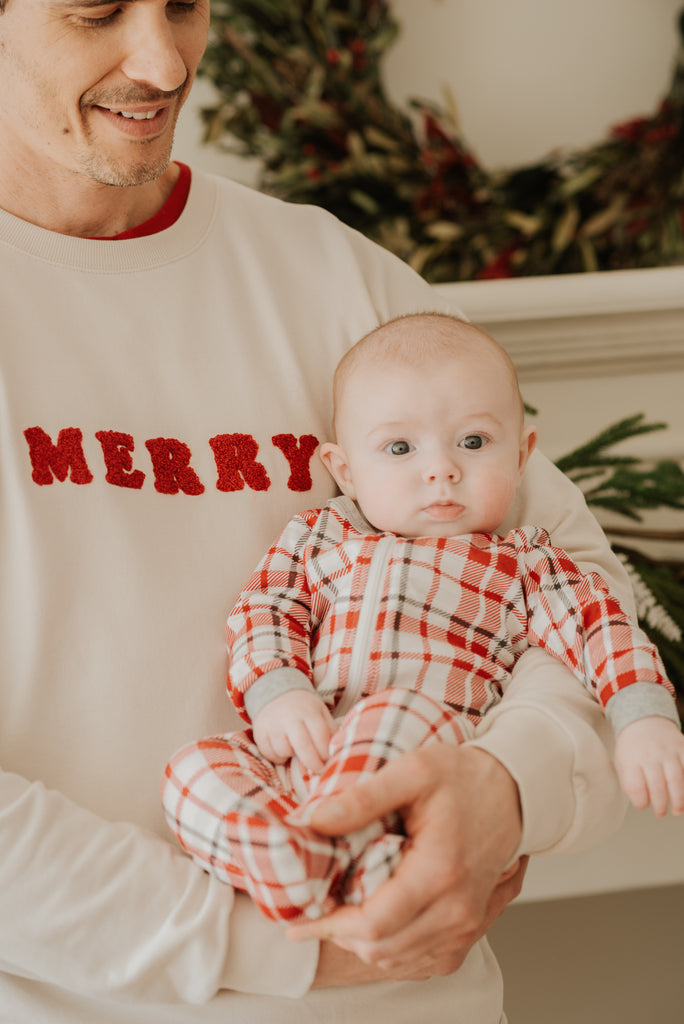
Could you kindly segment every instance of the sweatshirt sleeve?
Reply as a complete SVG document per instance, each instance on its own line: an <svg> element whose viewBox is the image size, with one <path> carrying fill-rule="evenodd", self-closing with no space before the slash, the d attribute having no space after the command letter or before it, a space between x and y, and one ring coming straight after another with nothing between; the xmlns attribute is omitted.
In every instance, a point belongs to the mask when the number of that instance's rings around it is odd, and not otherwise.
<svg viewBox="0 0 684 1024"><path fill-rule="evenodd" d="M517 854L564 853L578 851L605 840L618 828L624 815L625 805L610 757L612 738L610 727L597 702L566 667L539 648L530 648L518 661L511 680L500 703L486 715L472 744L488 752L505 766L517 784L521 802L523 833Z"/></svg>
<svg viewBox="0 0 684 1024"><path fill-rule="evenodd" d="M130 824L105 821L44 786L7 772L0 774L0 862L4 878L0 894L0 965L4 971L27 978L37 978L86 996L154 1003L204 1003L222 988L257 994L299 996L309 988L317 966L317 943L293 944L285 940L282 929L265 919L248 900L216 880L158 836ZM269 971L259 969L264 960L269 963Z"/></svg>
<svg viewBox="0 0 684 1024"><path fill-rule="evenodd" d="M318 517L315 511L294 517L261 561L243 589L227 620L226 635L229 658L228 692L239 714L248 724L262 707L282 691L313 687L310 651L311 635L311 597L303 562L304 553L311 534L311 524Z"/></svg>
<svg viewBox="0 0 684 1024"><path fill-rule="evenodd" d="M507 768L519 787L523 820L523 834L519 853L574 852L604 840L620 826L625 807L611 760L612 738L610 727L597 702L564 665L539 648L531 648L518 661L511 681L499 705L488 713L473 743L493 755ZM605 579L612 594L635 616L634 604L626 574L588 508L579 489L538 451L530 459L513 511L502 529L506 531L530 522L547 529L553 544L566 550L584 572L595 572Z"/></svg>

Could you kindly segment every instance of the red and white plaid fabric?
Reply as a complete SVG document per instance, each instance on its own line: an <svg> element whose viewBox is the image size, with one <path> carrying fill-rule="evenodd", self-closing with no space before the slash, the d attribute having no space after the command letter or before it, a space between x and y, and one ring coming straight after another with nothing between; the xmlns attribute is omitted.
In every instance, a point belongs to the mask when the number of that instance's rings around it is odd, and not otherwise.
<svg viewBox="0 0 684 1024"><path fill-rule="evenodd" d="M477 722L500 697L517 659L530 645L541 646L565 664L595 693L603 707L618 690L636 681L661 683L671 689L657 651L646 635L629 620L598 575L584 575L565 552L552 546L544 529L523 526L502 538L487 533L449 539L433 538L406 539L385 534L361 534L344 513L346 499L336 499L323 508L294 518L252 575L228 619L227 632L230 656L229 693L239 712L248 721L244 693L274 668L294 668L305 675L334 712L350 684L362 696L396 685L424 692ZM371 634L360 680L349 678L355 648L369 638L359 636L360 622L367 621L370 601ZM368 581L380 575L377 590Z"/></svg>
<svg viewBox="0 0 684 1024"><path fill-rule="evenodd" d="M186 850L217 877L248 893L270 919L289 921L305 916L313 919L333 909L339 902L360 903L389 877L397 863L404 839L396 816L339 839L323 837L308 827L309 816L317 802L371 775L389 761L428 742L459 743L472 735L472 725L423 694L398 688L377 693L359 702L342 722L331 741L328 764L320 775L308 774L299 764L274 765L261 755L249 731L204 739L180 750L167 766L163 791L164 807L168 822ZM304 798L301 802L294 795L296 791Z"/></svg>
<svg viewBox="0 0 684 1024"><path fill-rule="evenodd" d="M324 508L296 516L261 562L229 616L227 630L230 658L229 692L240 714L249 722L244 695L278 669L294 669L305 676L338 718L350 707L332 741L330 761L320 777L309 778L296 763L275 767L260 755L249 732L203 740L180 750L167 767L163 801L168 821L184 848L215 875L248 892L270 918L317 917L339 901L358 902L390 874L402 845L397 823L379 823L360 835L330 842L307 829L305 812L289 817L302 800L306 809L321 797L350 785L396 755L433 739L459 743L500 698L517 659L532 644L558 657L595 693L603 707L617 691L637 681L659 683L672 690L655 647L622 610L600 577L584 575L566 553L551 546L546 532L533 526L515 530L502 539L486 533L459 538L407 538L360 532L344 499L337 499Z"/></svg>

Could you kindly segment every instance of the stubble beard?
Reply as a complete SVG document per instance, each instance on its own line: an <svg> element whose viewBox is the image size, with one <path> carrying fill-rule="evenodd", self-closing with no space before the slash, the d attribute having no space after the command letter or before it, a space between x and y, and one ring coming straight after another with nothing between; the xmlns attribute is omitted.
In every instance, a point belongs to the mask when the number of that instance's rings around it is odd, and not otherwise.
<svg viewBox="0 0 684 1024"><path fill-rule="evenodd" d="M159 137L130 144L138 147L135 157L128 160L108 156L100 150L97 140L86 126L86 146L82 154L82 169L95 183L116 187L135 187L157 180L169 166L177 119L182 105L189 89L187 80L175 93L163 94L136 89L128 89L108 96L105 103L90 95L84 104L99 102L108 107L124 106L129 102L153 102L161 98L180 98L177 108L172 115L173 121L167 125L167 139L163 149L155 154L146 157L145 150L161 145Z"/></svg>
<svg viewBox="0 0 684 1024"><path fill-rule="evenodd" d="M133 161L126 161L109 159L101 153L90 152L84 157L83 168L86 174L97 184L115 187L133 187L146 184L156 180L165 172L170 163L173 135L172 133L168 145L163 153L157 154L154 158L146 159L138 157Z"/></svg>

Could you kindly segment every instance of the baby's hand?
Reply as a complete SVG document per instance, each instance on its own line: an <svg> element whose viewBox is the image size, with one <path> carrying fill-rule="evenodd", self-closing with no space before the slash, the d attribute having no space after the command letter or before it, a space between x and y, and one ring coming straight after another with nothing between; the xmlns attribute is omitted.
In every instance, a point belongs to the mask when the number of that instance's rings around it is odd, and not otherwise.
<svg viewBox="0 0 684 1024"><path fill-rule="evenodd" d="M328 747L336 726L331 714L324 702L314 692L302 689L287 691L266 704L257 715L253 725L254 740L262 754L272 762L278 764L284 763L295 755L309 771L320 772L328 759Z"/></svg>
<svg viewBox="0 0 684 1024"><path fill-rule="evenodd" d="M630 723L618 734L615 750L615 765L622 788L636 808L643 809L650 803L656 816L661 817L667 814L669 802L673 814L684 814L684 735L672 721L663 717L650 716Z"/></svg>

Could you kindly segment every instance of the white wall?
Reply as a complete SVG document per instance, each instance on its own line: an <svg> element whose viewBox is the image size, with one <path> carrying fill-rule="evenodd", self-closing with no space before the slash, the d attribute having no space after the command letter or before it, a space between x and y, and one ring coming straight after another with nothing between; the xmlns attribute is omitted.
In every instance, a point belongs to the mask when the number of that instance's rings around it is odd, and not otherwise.
<svg viewBox="0 0 684 1024"><path fill-rule="evenodd" d="M532 161L558 146L584 146L601 139L612 124L652 110L668 84L677 40L676 19L682 0L394 0L393 9L404 25L404 35L388 57L388 83L398 100L414 94L438 98L443 83L449 83L460 110L463 131L482 161L489 167L517 165Z"/></svg>

